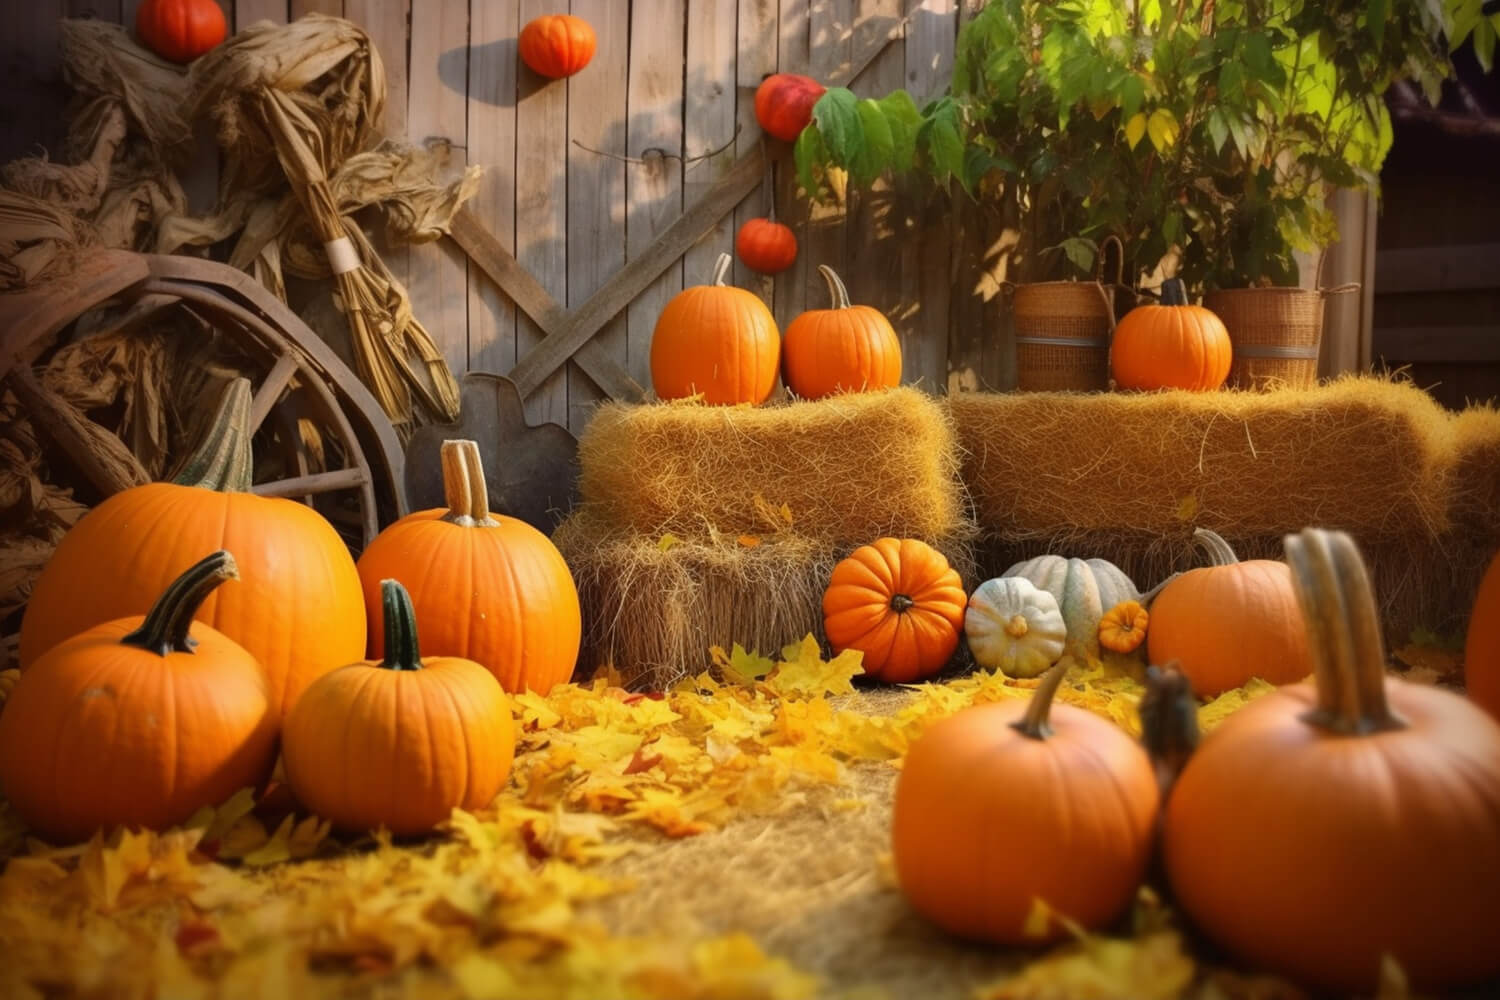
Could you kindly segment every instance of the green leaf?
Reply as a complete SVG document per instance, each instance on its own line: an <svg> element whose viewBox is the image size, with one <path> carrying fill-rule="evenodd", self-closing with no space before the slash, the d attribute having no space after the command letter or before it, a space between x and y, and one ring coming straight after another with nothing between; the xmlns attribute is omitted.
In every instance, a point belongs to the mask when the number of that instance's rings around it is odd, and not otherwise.
<svg viewBox="0 0 1500 1000"><path fill-rule="evenodd" d="M922 122L921 116L909 93L903 90L897 90L876 101L885 118L891 134L891 168L898 173L907 173L913 168L917 132Z"/></svg>
<svg viewBox="0 0 1500 1000"><path fill-rule="evenodd" d="M864 142L863 128L857 108L858 99L848 88L836 87L828 90L815 104L812 111L813 122L821 134L832 162L840 166L849 167L861 153Z"/></svg>
<svg viewBox="0 0 1500 1000"><path fill-rule="evenodd" d="M1173 145L1178 137L1180 126L1174 114L1167 108L1158 108L1152 112L1147 121L1147 134L1156 150L1160 153Z"/></svg>
<svg viewBox="0 0 1500 1000"><path fill-rule="evenodd" d="M1216 153L1221 152L1225 143L1229 137L1229 128L1222 110L1215 107L1210 113L1207 120L1207 127Z"/></svg>
<svg viewBox="0 0 1500 1000"><path fill-rule="evenodd" d="M1127 118L1133 117L1140 109L1145 93L1145 79L1137 73L1129 73L1119 86L1119 96L1122 115Z"/></svg>
<svg viewBox="0 0 1500 1000"><path fill-rule="evenodd" d="M1480 66L1485 73L1489 73L1493 66L1493 58L1496 45L1496 30L1489 20L1481 20L1475 26L1473 32L1473 44L1476 58Z"/></svg>
<svg viewBox="0 0 1500 1000"><path fill-rule="evenodd" d="M1078 237L1074 237L1062 241L1059 246L1072 264L1081 272L1087 274L1092 272L1097 248L1093 241Z"/></svg>
<svg viewBox="0 0 1500 1000"><path fill-rule="evenodd" d="M941 183L951 177L964 178L965 145L959 131L957 109L951 100L945 98L934 105L918 134L918 143L926 152L932 175Z"/></svg>
<svg viewBox="0 0 1500 1000"><path fill-rule="evenodd" d="M1133 150L1145 135L1147 126L1147 115L1143 112L1138 112L1125 124L1124 133L1129 147Z"/></svg>
<svg viewBox="0 0 1500 1000"><path fill-rule="evenodd" d="M828 154L820 132L817 128L805 128L799 136L794 147L794 157L798 179L807 197L812 200L819 200L820 186L818 176L827 166Z"/></svg>
<svg viewBox="0 0 1500 1000"><path fill-rule="evenodd" d="M864 141L857 154L849 165L851 178L856 184L867 185L883 172L892 167L894 146L891 127L879 105L872 98L858 101L857 109Z"/></svg>
<svg viewBox="0 0 1500 1000"><path fill-rule="evenodd" d="M1389 13L1389 0L1367 0L1366 15L1367 29L1376 47L1382 44L1387 20Z"/></svg>

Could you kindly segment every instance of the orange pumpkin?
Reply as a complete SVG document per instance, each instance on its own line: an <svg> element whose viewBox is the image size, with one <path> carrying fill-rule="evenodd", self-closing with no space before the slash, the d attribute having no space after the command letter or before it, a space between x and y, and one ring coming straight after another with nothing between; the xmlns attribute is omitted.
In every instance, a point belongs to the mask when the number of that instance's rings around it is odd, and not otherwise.
<svg viewBox="0 0 1500 1000"><path fill-rule="evenodd" d="M893 855L901 890L916 910L952 934L1014 946L1037 945L1065 937L1069 932L1060 921L1049 919L1043 929L1030 919L1038 902L1089 929L1111 924L1133 901L1149 860L1159 798L1153 767L1144 750L1117 726L1087 710L1052 701L1069 663L1066 657L1047 674L1029 702L1008 700L967 708L932 725L910 748L898 778L893 807Z"/></svg>
<svg viewBox="0 0 1500 1000"><path fill-rule="evenodd" d="M387 528L366 548L357 565L369 609L381 606L382 580L404 578L424 630L428 652L478 662L490 671L507 691L544 693L573 675L581 639L580 603L572 575L562 555L545 535L523 520L489 512L485 477L475 441L449 440L440 450L448 506L413 513ZM383 656L386 631L378 618L370 617L369 636L372 656Z"/></svg>
<svg viewBox="0 0 1500 1000"><path fill-rule="evenodd" d="M654 391L662 399L679 399L701 394L703 401L710 404L760 403L770 396L776 381L780 350L780 335L773 316L762 300L747 290L723 284L732 260L728 254L720 254L711 285L687 287L670 300L655 323L650 349L650 367Z"/></svg>
<svg viewBox="0 0 1500 1000"><path fill-rule="evenodd" d="M235 560L222 550L195 563L164 590L146 615L115 619L86 629L40 656L19 679L0 717L0 790L32 830L62 841L84 841L96 831L121 825L161 830L185 821L200 808L219 804L243 786L261 787L269 778L275 759L278 724L262 668L246 650L215 629L194 620L196 607L223 581L237 578Z"/></svg>
<svg viewBox="0 0 1500 1000"><path fill-rule="evenodd" d="M223 11L215 0L143 0L136 12L136 34L139 41L148 49L165 59L179 63L189 63L222 43L227 35L227 21Z"/></svg>
<svg viewBox="0 0 1500 1000"><path fill-rule="evenodd" d="M890 683L909 683L939 672L956 650L964 623L967 598L961 579L942 554L920 540L885 538L861 547L836 565L822 601L825 635L837 653L850 648L862 651L865 674Z"/></svg>
<svg viewBox="0 0 1500 1000"><path fill-rule="evenodd" d="M569 14L551 14L533 19L524 26L518 38L518 50L523 62L535 72L547 78L563 78L577 73L589 63L596 51L597 39L591 25L585 19Z"/></svg>
<svg viewBox="0 0 1500 1000"><path fill-rule="evenodd" d="M420 657L416 614L404 588L393 579L381 583L384 658L346 665L319 678L305 693L286 720L282 745L288 782L299 801L342 830L360 832L382 827L397 835L424 834L448 818L454 808L470 810L486 807L502 789L513 762L515 735L509 700L487 669L462 657Z"/></svg>
<svg viewBox="0 0 1500 1000"><path fill-rule="evenodd" d="M1150 627L1147 637L1148 659L1155 664L1177 660L1198 697L1212 697L1257 677L1277 685L1303 680L1312 671L1313 661L1289 569L1284 562L1263 559L1240 562L1224 538L1202 527L1194 531L1194 540L1208 555L1211 564L1181 573L1165 585L1150 606Z"/></svg>
<svg viewBox="0 0 1500 1000"><path fill-rule="evenodd" d="M1374 993L1385 954L1396 960L1416 991L1432 992L1500 977L1494 918L1500 894L1500 725L1460 695L1387 676L1375 600L1360 553L1347 533L1309 529L1286 538L1286 548L1314 657L1315 683L1284 687L1241 708L1207 736L1179 776L1166 807L1163 845L1165 865L1178 903L1205 934L1247 963L1339 995Z"/></svg>
<svg viewBox="0 0 1500 1000"><path fill-rule="evenodd" d="M1464 657L1465 684L1470 698L1500 721L1500 552L1491 561L1483 578L1473 606L1467 630Z"/></svg>
<svg viewBox="0 0 1500 1000"><path fill-rule="evenodd" d="M172 482L152 483L122 491L94 508L69 531L39 576L21 624L20 661L23 671L56 644L97 623L147 611L153 599L204 552L225 548L235 553L243 579L239 585L204 599L196 617L245 647L266 669L279 718L316 675L364 655L366 613L354 561L335 529L311 507L288 499L260 497L252 494L249 438L250 390L248 381L238 378L226 392L206 440Z"/></svg>
<svg viewBox="0 0 1500 1000"><path fill-rule="evenodd" d="M739 230L736 239L736 253L748 268L758 273L772 275L779 273L790 267L795 260L798 252L796 236L791 228L771 218L753 218L746 221Z"/></svg>
<svg viewBox="0 0 1500 1000"><path fill-rule="evenodd" d="M1098 641L1101 648L1124 654L1134 652L1146 639L1150 616L1139 601L1129 600L1117 604L1107 611L1101 619L1098 629Z"/></svg>
<svg viewBox="0 0 1500 1000"><path fill-rule="evenodd" d="M772 136L789 142L795 141L811 120L813 107L826 91L825 87L813 79L804 75L789 73L777 73L766 77L757 89L754 100L756 118L762 129Z"/></svg>
<svg viewBox="0 0 1500 1000"><path fill-rule="evenodd" d="M865 305L851 305L846 288L835 272L825 264L818 267L828 286L832 303L830 309L805 311L791 321L784 336L784 379L794 394L812 400L843 391L859 391L893 387L900 384L902 362L900 341L890 323L880 311Z"/></svg>
<svg viewBox="0 0 1500 1000"><path fill-rule="evenodd" d="M1111 371L1116 384L1123 389L1150 390L1168 388L1209 391L1221 387L1228 375L1232 360L1231 340L1221 319L1204 307L1188 304L1181 279L1169 279L1163 284L1161 304L1134 307L1117 325L1110 348Z"/></svg>

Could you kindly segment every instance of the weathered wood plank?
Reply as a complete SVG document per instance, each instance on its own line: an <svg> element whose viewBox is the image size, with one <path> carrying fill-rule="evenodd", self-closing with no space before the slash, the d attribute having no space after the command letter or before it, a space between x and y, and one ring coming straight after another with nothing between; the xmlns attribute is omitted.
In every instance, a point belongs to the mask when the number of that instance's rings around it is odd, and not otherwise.
<svg viewBox="0 0 1500 1000"><path fill-rule="evenodd" d="M735 162L733 146L710 159L693 159L724 147L734 136L736 108L735 74L736 12L732 3L689 3L687 8L684 131L684 153L692 161L685 164L683 186L684 204L691 207L710 189L719 175ZM719 253L734 253L733 215L715 222L705 235L684 254L682 273L685 287L708 282Z"/></svg>
<svg viewBox="0 0 1500 1000"><path fill-rule="evenodd" d="M237 31L263 20L268 20L282 25L287 22L289 13L289 0L233 0L233 29Z"/></svg>
<svg viewBox="0 0 1500 1000"><path fill-rule="evenodd" d="M36 156L46 151L49 156L58 157L65 134L64 108L66 96L62 84L58 21L60 12L57 5L31 0L8 9L6 18L5 40L0 43L0 70L7 82L5 99L0 102L0 162L23 156Z"/></svg>
<svg viewBox="0 0 1500 1000"><path fill-rule="evenodd" d="M626 167L626 257L639 256L683 211L683 146L685 0L635 0L631 5L631 39L627 103L627 148L631 156L645 161ZM626 309L626 368L639 382L650 384L649 349L655 322L671 297L684 287L681 267L672 266L646 285Z"/></svg>
<svg viewBox="0 0 1500 1000"><path fill-rule="evenodd" d="M1375 292L1380 295L1413 292L1451 291L1500 288L1500 243L1450 246L1414 247L1379 250L1375 259Z"/></svg>
<svg viewBox="0 0 1500 1000"><path fill-rule="evenodd" d="M518 60L515 40L521 27L516 5L474 0L470 9L467 120L469 161L485 169L469 208L509 253L515 253L517 118L516 112ZM471 266L468 279L468 369L495 372L509 371L517 359L515 304Z"/></svg>
<svg viewBox="0 0 1500 1000"><path fill-rule="evenodd" d="M764 141L776 141L763 136L754 112L754 95L764 77L777 71L778 30L778 0L740 0L737 26L735 63L737 88L736 119L739 130L735 144L736 157L743 158ZM732 283L757 293L769 307L774 307L774 281L750 271L736 256ZM736 235L747 220L765 214L765 195L759 194L735 208L731 229Z"/></svg>
<svg viewBox="0 0 1500 1000"><path fill-rule="evenodd" d="M814 258L819 251L813 231L815 219L825 225L831 210L825 206L814 207L804 198L798 197L794 170L788 158L785 167L778 169L775 176L776 202L780 220L793 228L799 238L799 253L792 266L774 278L774 316L782 330L808 306L809 282L820 282ZM809 0L780 0L778 36L777 71L816 76L813 63L811 10Z"/></svg>
<svg viewBox="0 0 1500 1000"><path fill-rule="evenodd" d="M72 18L92 18L108 22L125 24L129 28L133 28L133 23L127 23L122 20L122 7L121 0L64 0L64 16Z"/></svg>
<svg viewBox="0 0 1500 1000"><path fill-rule="evenodd" d="M952 72L957 28L958 0L916 0L911 11L905 36L907 88L919 106L939 93L948 85Z"/></svg>
<svg viewBox="0 0 1500 1000"><path fill-rule="evenodd" d="M1373 331L1373 350L1376 357L1395 362L1500 362L1500 325L1456 325L1450 326L1376 327Z"/></svg>
<svg viewBox="0 0 1500 1000"><path fill-rule="evenodd" d="M829 266L846 281L850 273L846 242L850 226L848 202L840 204L817 204L808 207L805 237L798 263L789 273L800 276L801 309L827 308L830 303L825 283L818 270L819 265ZM813 79L824 80L848 77L852 71L854 0L813 0L809 7L810 55L808 70ZM786 170L791 189L795 189L795 175L789 160ZM783 322L782 329L796 317L790 313ZM778 293L778 303L783 303L783 296Z"/></svg>
<svg viewBox="0 0 1500 1000"><path fill-rule="evenodd" d="M450 175L459 172L467 162L467 95L469 19L469 0L428 0L410 26L407 131L414 142L441 141L450 146ZM408 248L408 286L414 315L423 323L453 372L462 373L468 366L468 305L466 260L458 250L444 240Z"/></svg>
<svg viewBox="0 0 1500 1000"><path fill-rule="evenodd" d="M568 134L573 143L568 148L567 179L567 304L571 307L585 303L626 261L626 164L617 158L626 154L627 127L628 54L633 46L619 42L630 37L629 8L615 0L573 0L571 12L587 20L604 41L586 70L569 79ZM579 434L601 398L596 386L579 371L568 370L568 428ZM620 364L628 364L625 317L620 316L607 321L595 338Z"/></svg>
<svg viewBox="0 0 1500 1000"><path fill-rule="evenodd" d="M306 14L316 12L340 17L344 16L344 5L343 0L290 0L290 13L293 20L298 19Z"/></svg>
<svg viewBox="0 0 1500 1000"><path fill-rule="evenodd" d="M382 128L385 134L398 138L407 135L408 79L407 73L408 23L409 0L344 0L344 16L359 25L369 34L382 60L387 84L387 97Z"/></svg>

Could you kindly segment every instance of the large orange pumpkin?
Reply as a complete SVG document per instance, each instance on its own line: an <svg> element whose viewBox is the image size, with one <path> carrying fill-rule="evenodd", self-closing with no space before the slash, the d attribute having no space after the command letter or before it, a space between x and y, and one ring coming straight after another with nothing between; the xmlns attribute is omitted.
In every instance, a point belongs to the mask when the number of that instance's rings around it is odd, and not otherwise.
<svg viewBox="0 0 1500 1000"><path fill-rule="evenodd" d="M1483 578L1473 606L1467 630L1464 658L1465 685L1470 698L1500 721L1500 552L1491 561Z"/></svg>
<svg viewBox="0 0 1500 1000"><path fill-rule="evenodd" d="M223 11L215 0L143 0L136 12L136 32L138 40L148 49L165 59L179 63L188 63L219 45L227 36L227 21Z"/></svg>
<svg viewBox="0 0 1500 1000"><path fill-rule="evenodd" d="M560 78L570 76L580 71L590 62L596 51L597 39L592 27L585 19L569 14L551 14L533 19L523 27L517 42L519 54L524 63L539 75L550 78Z"/></svg>
<svg viewBox="0 0 1500 1000"><path fill-rule="evenodd" d="M1163 284L1161 304L1134 307L1117 325L1110 348L1111 373L1119 388L1147 390L1174 388L1190 390L1210 390L1220 388L1227 377L1232 363L1231 343L1226 327L1216 314L1201 306L1189 305L1180 279L1169 279Z"/></svg>
<svg viewBox="0 0 1500 1000"><path fill-rule="evenodd" d="M1225 539L1205 528L1194 529L1194 540L1208 556L1210 565L1191 569L1167 582L1151 605L1147 648L1151 663L1177 661L1199 697L1212 697L1257 677L1277 685L1303 680L1312 672L1313 662L1290 570L1284 562L1265 559L1239 561Z"/></svg>
<svg viewBox="0 0 1500 1000"><path fill-rule="evenodd" d="M195 609L221 582L238 577L233 557L220 550L193 565L162 592L146 616L131 616L92 626L46 652L19 679L0 717L0 791L32 829L62 841L77 841L119 825L160 830L185 821L200 808L219 804L243 786L261 787L269 778L275 759L278 724L262 668L246 650L215 629L194 620Z"/></svg>
<svg viewBox="0 0 1500 1000"><path fill-rule="evenodd" d="M424 629L426 648L432 654L474 660L489 669L507 691L547 693L555 684L568 680L574 670L581 640L581 616L576 586L564 558L546 536L523 520L489 512L486 482L476 442L450 439L440 450L448 506L413 513L387 528L366 548L357 565L369 609L381 607L382 580L392 578L404 580ZM368 624L372 655L383 656L385 629L373 613Z"/></svg>
<svg viewBox="0 0 1500 1000"><path fill-rule="evenodd" d="M900 384L902 365L900 340L886 317L878 310L866 305L851 305L847 290L838 275L827 265L818 266L830 290L831 308L805 311L792 320L785 332L783 354L785 384L798 396L813 400L844 391L859 391L893 387Z"/></svg>
<svg viewBox="0 0 1500 1000"><path fill-rule="evenodd" d="M890 683L909 683L939 672L956 650L964 623L967 598L961 579L942 554L920 540L885 538L859 548L835 567L822 601L825 635L837 653L850 648L862 651L865 674Z"/></svg>
<svg viewBox="0 0 1500 1000"><path fill-rule="evenodd" d="M97 623L146 611L155 597L204 552L225 548L235 553L243 582L205 599L196 616L242 645L265 667L279 718L311 680L320 673L364 655L365 608L353 558L333 527L311 507L288 499L260 497L252 494L249 439L250 387L240 378L226 391L206 441L171 482L150 483L115 494L88 513L65 536L38 579L22 621L19 659L23 671L49 648Z"/></svg>
<svg viewBox="0 0 1500 1000"><path fill-rule="evenodd" d="M1159 798L1153 767L1144 750L1114 724L1086 710L1052 701L1069 661L1066 657L1048 673L1029 702L1009 700L967 708L934 724L911 746L898 779L893 808L893 856L902 891L918 911L954 935L1017 946L1035 945L1065 937L1069 932L1059 920L1035 927L1031 918L1038 902L1089 929L1112 923L1132 902L1149 860Z"/></svg>
<svg viewBox="0 0 1500 1000"><path fill-rule="evenodd" d="M461 658L420 656L416 617L406 591L393 579L381 582L384 658L353 663L322 676L308 689L286 720L283 747L287 779L298 800L342 830L360 832L382 827L397 835L423 834L447 819L455 807L470 810L486 807L502 789L514 757L514 725L508 698L490 673L477 663Z"/></svg>
<svg viewBox="0 0 1500 1000"><path fill-rule="evenodd" d="M654 391L661 399L678 399L700 394L704 402L712 404L762 403L774 390L780 354L780 334L772 314L759 297L747 290L723 284L732 260L728 254L720 254L711 285L689 287L673 297L660 314L653 332L649 359Z"/></svg>
<svg viewBox="0 0 1500 1000"><path fill-rule="evenodd" d="M1309 529L1286 538L1286 549L1314 657L1315 682L1285 687L1246 705L1206 737L1179 777L1165 809L1164 860L1178 904L1206 934L1247 963L1340 995L1374 993L1386 954L1395 959L1416 990L1436 991L1500 977L1495 921L1500 892L1500 725L1465 698L1434 687L1388 677L1374 595L1359 551L1347 533Z"/></svg>

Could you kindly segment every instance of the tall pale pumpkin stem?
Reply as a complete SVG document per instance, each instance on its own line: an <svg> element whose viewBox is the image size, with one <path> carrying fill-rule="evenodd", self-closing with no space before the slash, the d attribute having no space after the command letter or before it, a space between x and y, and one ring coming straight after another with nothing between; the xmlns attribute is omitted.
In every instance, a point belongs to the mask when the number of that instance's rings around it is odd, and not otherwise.
<svg viewBox="0 0 1500 1000"><path fill-rule="evenodd" d="M440 457L448 512L443 516L443 520L463 526L494 526L499 523L490 516L486 483L477 443L471 440L447 440L440 447Z"/></svg>
<svg viewBox="0 0 1500 1000"><path fill-rule="evenodd" d="M1044 740L1052 734L1049 720L1051 706L1055 695L1071 663L1069 656L1065 656L1046 673L1033 695L1025 713L1021 719L1011 724L1012 728L1032 739Z"/></svg>
<svg viewBox="0 0 1500 1000"><path fill-rule="evenodd" d="M851 302L845 285L833 269L826 265L819 265L818 270L823 277L829 289L832 309L846 309L851 307Z"/></svg>
<svg viewBox="0 0 1500 1000"><path fill-rule="evenodd" d="M1405 723L1389 709L1385 692L1385 659L1373 589L1357 546L1348 533L1311 528L1284 538L1288 563L1309 634L1318 706L1303 717L1309 723L1337 733L1360 733L1405 727Z"/></svg>
<svg viewBox="0 0 1500 1000"><path fill-rule="evenodd" d="M1228 566L1238 563L1239 559L1227 541L1211 530L1199 527L1193 531L1193 542L1208 558L1208 566Z"/></svg>
<svg viewBox="0 0 1500 1000"><path fill-rule="evenodd" d="M1171 278L1163 281L1160 304L1166 306L1187 306L1188 302L1185 286L1181 279Z"/></svg>
<svg viewBox="0 0 1500 1000"><path fill-rule="evenodd" d="M422 669L415 614L409 594L402 584L394 579L383 579L381 585L385 656L381 664L384 669L413 671Z"/></svg>
<svg viewBox="0 0 1500 1000"><path fill-rule="evenodd" d="M198 561L171 583L154 604L140 627L122 638L120 643L136 646L165 656L172 652L191 653L196 643L189 633L197 611L208 595L226 580L239 578L236 562L228 551L220 550Z"/></svg>
<svg viewBox="0 0 1500 1000"><path fill-rule="evenodd" d="M200 487L223 492L247 492L251 490L253 470L250 444L251 434L251 388L248 379L236 378L230 384L220 401L203 440L183 463L171 481L175 484Z"/></svg>
<svg viewBox="0 0 1500 1000"><path fill-rule="evenodd" d="M729 269L732 264L732 259L730 255L726 253L721 253L717 259L712 278L711 285L716 286L725 286Z"/></svg>

